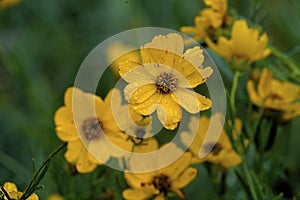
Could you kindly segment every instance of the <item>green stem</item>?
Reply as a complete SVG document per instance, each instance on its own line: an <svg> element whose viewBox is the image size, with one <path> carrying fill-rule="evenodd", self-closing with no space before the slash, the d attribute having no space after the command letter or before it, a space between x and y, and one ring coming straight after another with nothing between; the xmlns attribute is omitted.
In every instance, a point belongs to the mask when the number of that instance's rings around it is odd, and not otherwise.
<svg viewBox="0 0 300 200"><path fill-rule="evenodd" d="M239 78L239 76L242 74L238 71L237 70L234 74L234 78L231 90L230 97L230 103L233 113L231 114L235 115L236 112L235 107L235 99L238 82ZM232 118L235 119L235 116Z"/></svg>
<svg viewBox="0 0 300 200"><path fill-rule="evenodd" d="M249 187L250 193L252 197L253 200L258 200L258 199L254 185L253 181L248 168L245 162L244 163L243 161L242 166L245 176L246 179Z"/></svg>
<svg viewBox="0 0 300 200"><path fill-rule="evenodd" d="M274 55L279 59L280 59L282 63L283 63L288 67L289 67L292 72L293 73L298 76L300 76L300 66L298 66L296 62L291 58L289 56L282 52L278 49L274 47L270 46L267 47L270 49L271 49L273 55Z"/></svg>
<svg viewBox="0 0 300 200"><path fill-rule="evenodd" d="M26 200L27 197L31 195L32 194L27 194L28 192L31 188L37 177L44 168L44 167L48 165L49 161L58 153L65 147L66 147L67 143L65 143L63 144L56 149L49 155L48 156L43 162L39 168L35 172L30 182L24 191L22 197L21 195L20 200Z"/></svg>

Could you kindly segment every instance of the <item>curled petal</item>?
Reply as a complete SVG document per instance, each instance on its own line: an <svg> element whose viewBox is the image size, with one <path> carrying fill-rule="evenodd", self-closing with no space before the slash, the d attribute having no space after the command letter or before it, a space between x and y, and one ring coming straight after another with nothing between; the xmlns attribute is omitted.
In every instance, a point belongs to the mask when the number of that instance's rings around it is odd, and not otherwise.
<svg viewBox="0 0 300 200"><path fill-rule="evenodd" d="M162 123L164 127L170 130L172 130L176 128L178 123L181 119L181 111L179 105L172 100L170 95L163 95L161 99L160 104L157 110L157 114L160 121Z"/></svg>
<svg viewBox="0 0 300 200"><path fill-rule="evenodd" d="M195 177L196 179L197 173L197 169L190 167L186 169L185 169L181 175L176 179L172 185L172 187L177 188L182 188L189 184Z"/></svg>

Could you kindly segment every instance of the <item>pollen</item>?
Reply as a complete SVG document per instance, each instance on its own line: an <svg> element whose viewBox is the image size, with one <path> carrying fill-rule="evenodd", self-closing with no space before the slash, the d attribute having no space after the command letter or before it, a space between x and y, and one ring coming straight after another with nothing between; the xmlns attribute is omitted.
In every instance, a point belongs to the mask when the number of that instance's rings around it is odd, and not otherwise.
<svg viewBox="0 0 300 200"><path fill-rule="evenodd" d="M176 78L174 74L170 73L163 72L157 77L156 82L157 90L162 94L167 94L171 92L172 91L176 90L178 83L178 78Z"/></svg>
<svg viewBox="0 0 300 200"><path fill-rule="evenodd" d="M167 194L171 189L171 181L169 177L169 176L162 174L160 174L156 176L155 175L152 181L153 186L166 196Z"/></svg>

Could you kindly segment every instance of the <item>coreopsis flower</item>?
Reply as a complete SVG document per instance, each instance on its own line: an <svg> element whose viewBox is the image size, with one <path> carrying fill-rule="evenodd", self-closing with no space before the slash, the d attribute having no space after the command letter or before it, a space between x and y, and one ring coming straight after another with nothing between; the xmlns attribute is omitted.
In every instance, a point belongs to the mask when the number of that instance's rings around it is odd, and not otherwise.
<svg viewBox="0 0 300 200"><path fill-rule="evenodd" d="M299 100L300 96L300 87L291 83L287 82L280 81L273 78L273 72L265 67L259 77L257 84L254 80L248 80L247 85L247 90L252 103L257 106L261 106L267 109L277 111L281 113L280 117L282 121L287 121L292 119L295 117L300 115L300 104Z"/></svg>
<svg viewBox="0 0 300 200"><path fill-rule="evenodd" d="M6 8L11 7L19 3L21 1L19 0L0 0L0 9L2 9Z"/></svg>
<svg viewBox="0 0 300 200"><path fill-rule="evenodd" d="M155 36L151 42L144 45L140 50L141 58L141 62L126 60L119 63L120 75L128 84L124 90L125 97L134 110L140 114L146 116L151 114L156 110L159 119L165 128L172 130L176 128L182 116L180 106L191 113L197 113L200 111L209 109L212 105L211 100L195 92L191 89L205 82L211 75L213 71L211 67L204 68L202 65L204 58L203 53L199 46L188 49L184 52L184 44L183 39L179 34L171 33L165 36L161 35Z"/></svg>
<svg viewBox="0 0 300 200"><path fill-rule="evenodd" d="M212 35L216 30L217 29L223 25L226 19L227 5L227 0L204 0L204 3L210 8L206 8L200 11L198 16L195 17L195 26L185 26L181 27L180 31L186 34L190 34L194 35L194 39L199 41L203 39L209 35Z"/></svg>
<svg viewBox="0 0 300 200"><path fill-rule="evenodd" d="M189 147L189 150L193 153L193 158L192 163L199 163L207 161L220 166L224 168L230 168L239 165L242 161L241 157L235 152L232 146L229 138L223 128L218 139L215 134L219 133L207 133L209 125L211 120L216 120L217 124L214 128L222 128L220 122L220 118L223 116L219 113L215 113L210 119L206 116L201 116L198 122L197 117L191 117L189 123L189 132L184 131L180 134L181 140L187 147L189 143L192 139L192 143ZM241 133L237 133L241 130L241 123L237 122L236 125L237 126L233 134L235 138ZM192 138L191 132L197 130L195 137L196 138ZM203 152L200 154L205 154L206 156L202 158L198 158L201 150Z"/></svg>
<svg viewBox="0 0 300 200"><path fill-rule="evenodd" d="M233 25L231 33L231 38L229 39L223 36L219 37L216 45L208 36L205 40L208 46L219 55L227 60L233 60L237 62L242 60L249 64L255 61L260 60L268 56L272 51L268 48L266 46L268 42L268 37L266 33L264 33L260 36L258 30L253 28L249 28L245 20L236 20Z"/></svg>
<svg viewBox="0 0 300 200"><path fill-rule="evenodd" d="M75 165L78 172L85 173L93 171L97 165L104 163L109 160L110 156L119 157L123 154L119 151L115 151L109 146L110 142L125 150L130 150L129 142L126 141L127 136L123 134L115 122L111 109L112 97L113 92L120 96L119 90L113 89L109 92L104 101L98 96L84 92L77 88L72 87L66 90L64 99L65 105L57 110L54 117L56 128L56 133L59 139L68 143L67 150L65 157L68 162ZM95 154L91 155L89 151L96 152Z"/></svg>
<svg viewBox="0 0 300 200"><path fill-rule="evenodd" d="M5 182L3 186L3 190L1 185L0 190L0 199L7 200L8 200L6 193L9 197L9 199L19 199L22 195L23 193L19 191L18 192L17 186L13 183L9 182ZM26 200L37 200L40 198L34 193L30 195Z"/></svg>
<svg viewBox="0 0 300 200"><path fill-rule="evenodd" d="M163 200L168 194L172 192L178 195L181 199L185 199L185 195L180 189L186 186L195 178L197 174L197 170L195 168L189 167L192 156L190 152L186 152L177 160L168 166L161 169L150 172L144 173L131 173L125 172L125 178L127 182L131 188L123 190L123 197L130 200L139 199L148 199L155 196L155 200Z"/></svg>

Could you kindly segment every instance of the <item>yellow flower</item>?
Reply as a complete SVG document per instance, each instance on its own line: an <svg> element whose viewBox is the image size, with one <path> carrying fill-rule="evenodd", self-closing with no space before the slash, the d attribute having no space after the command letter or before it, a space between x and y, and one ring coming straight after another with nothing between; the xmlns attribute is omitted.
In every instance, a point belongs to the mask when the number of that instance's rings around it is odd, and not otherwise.
<svg viewBox="0 0 300 200"><path fill-rule="evenodd" d="M203 39L209 35L214 33L216 29L217 29L222 26L226 18L227 6L227 0L204 0L204 2L207 6L211 6L208 8L206 8L200 11L199 16L195 16L195 26L185 26L181 27L180 31L186 34L192 34L194 35L194 39L199 41Z"/></svg>
<svg viewBox="0 0 300 200"><path fill-rule="evenodd" d="M183 54L184 46L183 38L178 34L172 33L165 36L160 35L155 37L151 42L143 46L140 51L141 57L141 64L135 61L127 60L119 63L120 74L123 79L129 83L124 90L125 98L132 106L135 111L142 115L149 115L156 111L159 119L165 128L172 130L176 128L178 123L181 119L181 106L190 113L196 113L200 111L209 109L212 104L209 99L197 93L190 89L195 87L205 82L211 75L213 71L211 67L204 68L202 65L204 58L202 51L199 46L186 50Z"/></svg>
<svg viewBox="0 0 300 200"><path fill-rule="evenodd" d="M194 20L194 26L184 26L180 28L180 31L185 34L192 34L194 39L197 41L203 40L206 36L207 38L208 33L207 33L210 26L210 22L208 18L206 16L200 15L201 16L196 16ZM208 12L207 14L209 14Z"/></svg>
<svg viewBox="0 0 300 200"><path fill-rule="evenodd" d="M282 112L281 119L282 121L286 121L290 120L295 117L300 115L300 101L296 102L300 97L300 87L296 85L290 83L277 80L273 78L273 72L265 67L260 75L256 88L254 80L248 80L247 85L247 90L252 103L257 106L262 106L268 109Z"/></svg>
<svg viewBox="0 0 300 200"><path fill-rule="evenodd" d="M0 9L11 7L19 3L21 1L19 0L0 0Z"/></svg>
<svg viewBox="0 0 300 200"><path fill-rule="evenodd" d="M22 195L23 193L19 191L18 192L17 186L13 183L9 182L5 182L7 183L4 183L3 187L7 194L9 195L10 199L19 199ZM34 193L30 195L26 200L37 200L40 198ZM0 187L0 199L8 200L8 197L7 199L5 193Z"/></svg>
<svg viewBox="0 0 300 200"><path fill-rule="evenodd" d="M177 160L168 166L164 168L155 171L144 173L131 173L125 172L125 178L127 182L131 188L123 190L123 198L130 200L137 200L146 199L150 198L155 195L155 200L162 200L171 192L176 193L181 199L185 199L185 194L180 190L187 185L196 177L197 173L196 169L189 166L192 156L189 152L186 152Z"/></svg>
<svg viewBox="0 0 300 200"><path fill-rule="evenodd" d="M225 131L223 129L218 139L214 133L206 134L211 120L215 121L219 124L214 127L215 129L222 128L222 124L220 122L222 115L219 113L215 113L211 118L211 119L205 116L201 116L198 124L196 116L191 118L189 124L189 132L183 132L180 134L181 140L188 147L188 141L193 141L189 148L193 155L192 163L200 163L206 161L208 161L217 165L221 166L225 168L230 168L240 164L242 161L241 157L235 152L231 145L231 143ZM241 130L241 123L237 122L236 125L236 130L233 134L236 138ZM203 154L208 153L204 158L199 158L200 149ZM197 130L196 135L193 140L192 135L190 132L195 131L193 130ZM210 151L209 154L207 151Z"/></svg>
<svg viewBox="0 0 300 200"><path fill-rule="evenodd" d="M262 59L266 57L271 53L270 49L266 48L268 41L268 37L266 33L264 33L259 37L259 31L255 29L248 27L246 21L242 20L236 20L233 25L231 33L231 39L228 39L222 36L218 38L217 44L213 43L208 36L205 40L208 46L219 55L227 60L233 59L237 61L243 59L249 64L255 61Z"/></svg>
<svg viewBox="0 0 300 200"><path fill-rule="evenodd" d="M57 194L53 194L51 195L46 199L49 200L64 200L66 199L61 196L62 195Z"/></svg>
<svg viewBox="0 0 300 200"><path fill-rule="evenodd" d="M227 11L227 0L204 0L204 2L206 5L211 7L211 9L224 15Z"/></svg>
<svg viewBox="0 0 300 200"><path fill-rule="evenodd" d="M68 148L65 157L68 162L75 164L78 172L85 173L93 171L97 165L102 164L98 161L101 160L104 164L111 156L118 157L122 156L121 152L112 150L109 145L108 139L109 140L122 149L130 150L130 147L126 141L126 135L122 133L114 120L114 117L111 110L112 98L113 93L117 93L117 97L121 93L114 89L110 91L104 101L99 97L92 94L86 93L76 88L70 88L66 91L64 100L66 105L56 111L54 120L55 120L57 136L63 141L68 142ZM91 155L88 151L96 152L96 154Z"/></svg>

